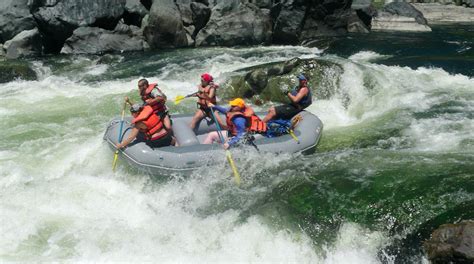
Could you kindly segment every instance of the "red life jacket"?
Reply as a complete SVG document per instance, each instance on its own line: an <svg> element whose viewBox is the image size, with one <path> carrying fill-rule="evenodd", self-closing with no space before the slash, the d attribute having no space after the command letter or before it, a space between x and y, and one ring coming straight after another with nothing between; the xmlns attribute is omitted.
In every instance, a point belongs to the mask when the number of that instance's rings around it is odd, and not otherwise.
<svg viewBox="0 0 474 264"><path fill-rule="evenodd" d="M158 89L157 84L158 83L151 83L153 84L149 84L146 90L142 93L141 94L141 98L143 102L147 102L145 101L149 99L154 99L151 95L152 90L156 88ZM158 113L166 111L165 101L161 101L159 102L153 101L152 105L151 103L150 105L155 113Z"/></svg>
<svg viewBox="0 0 474 264"><path fill-rule="evenodd" d="M226 121L228 129L233 136L237 135L237 129L233 122L232 121L234 117L241 116L245 118L246 118L246 130L247 132L258 133L264 133L268 130L267 129L266 123L265 123L258 117L250 106L246 106L244 110L244 112L228 112L226 115Z"/></svg>
<svg viewBox="0 0 474 264"><path fill-rule="evenodd" d="M201 97L198 92L197 97L198 95L198 100L197 104L198 104L200 108L208 108L207 104L210 102L211 103L216 104L216 94L209 100L202 97ZM218 87L218 85L213 83L214 82L210 82L206 87L202 87L201 85L198 85L198 91L200 91L204 93L208 96L209 96L211 88L217 89Z"/></svg>
<svg viewBox="0 0 474 264"><path fill-rule="evenodd" d="M154 139L152 140L158 139L166 135L167 133L165 129L164 132L166 133L161 133L161 134L152 138L153 135L159 132L164 129L164 126L162 121L159 116L157 116L154 112L152 107L147 105L142 109L142 110L139 115L132 120L132 124L137 124L135 123L141 122L145 124L147 128L145 129L139 128L140 132L144 133L146 135L147 139Z"/></svg>

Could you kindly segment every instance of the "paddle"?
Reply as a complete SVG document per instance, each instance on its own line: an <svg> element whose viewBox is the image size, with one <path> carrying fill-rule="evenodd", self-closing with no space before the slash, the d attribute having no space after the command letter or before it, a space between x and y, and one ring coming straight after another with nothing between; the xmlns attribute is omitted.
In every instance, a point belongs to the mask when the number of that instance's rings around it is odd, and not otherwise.
<svg viewBox="0 0 474 264"><path fill-rule="evenodd" d="M296 115L291 122L291 126L288 130L289 133L295 141L299 144L301 143L294 133L293 128L302 120L302 116L300 115Z"/></svg>
<svg viewBox="0 0 474 264"><path fill-rule="evenodd" d="M197 92L194 92L194 93L186 95L186 96L181 95L177 95L174 100L174 102L176 105L180 103L183 99L191 97L197 94Z"/></svg>
<svg viewBox="0 0 474 264"><path fill-rule="evenodd" d="M233 159L229 150L227 148L226 150L226 157L229 164L230 165L234 175L234 179L238 187L239 186L241 181L240 178L240 175L235 165L235 163ZM223 137L221 129L217 119L214 113L214 108L211 107L211 111L210 111L216 125L218 134L221 140L221 144L224 144L224 137Z"/></svg>
<svg viewBox="0 0 474 264"><path fill-rule="evenodd" d="M127 100L125 100L122 111L121 116L121 121L118 138L118 143L120 144L122 140L122 133L124 121L125 110L127 102ZM117 149L114 154L114 157L112 166L112 170L115 171L116 166L118 158L119 149Z"/></svg>

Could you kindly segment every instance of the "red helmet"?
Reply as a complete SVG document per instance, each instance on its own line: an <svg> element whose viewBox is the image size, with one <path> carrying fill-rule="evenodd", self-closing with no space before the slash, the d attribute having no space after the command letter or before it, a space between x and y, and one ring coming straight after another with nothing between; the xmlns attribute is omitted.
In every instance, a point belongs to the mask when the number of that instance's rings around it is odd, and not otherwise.
<svg viewBox="0 0 474 264"><path fill-rule="evenodd" d="M206 82L208 83L212 81L213 81L213 77L209 74L207 73L205 73L201 75L201 79Z"/></svg>

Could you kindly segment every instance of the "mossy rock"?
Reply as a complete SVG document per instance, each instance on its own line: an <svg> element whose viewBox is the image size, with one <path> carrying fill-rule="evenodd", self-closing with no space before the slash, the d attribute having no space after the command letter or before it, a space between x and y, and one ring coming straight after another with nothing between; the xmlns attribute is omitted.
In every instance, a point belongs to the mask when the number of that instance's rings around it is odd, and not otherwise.
<svg viewBox="0 0 474 264"><path fill-rule="evenodd" d="M36 80L37 76L28 63L20 61L0 60L0 72L2 73L0 76L0 83L4 83L12 81L16 79L31 80Z"/></svg>
<svg viewBox="0 0 474 264"><path fill-rule="evenodd" d="M288 97L281 92L290 89L298 84L296 76L302 72L308 79L308 84L317 98L324 99L332 96L339 85L339 79L343 72L342 66L330 61L319 59L299 59L295 58L284 62L269 63L242 69L236 72L222 85L224 89L220 90L222 97L227 99L231 98L240 97L251 99L257 104L268 101L279 102L288 102Z"/></svg>

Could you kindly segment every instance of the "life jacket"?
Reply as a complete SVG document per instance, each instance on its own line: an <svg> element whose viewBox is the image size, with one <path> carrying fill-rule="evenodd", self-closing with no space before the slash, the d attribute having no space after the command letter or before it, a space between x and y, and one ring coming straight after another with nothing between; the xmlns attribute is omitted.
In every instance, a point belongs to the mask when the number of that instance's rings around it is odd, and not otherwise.
<svg viewBox="0 0 474 264"><path fill-rule="evenodd" d="M233 136L237 135L237 128L232 121L234 117L241 116L245 118L246 118L246 132L259 133L265 133L267 129L266 123L265 123L258 117L250 106L246 106L244 112L228 112L226 115L226 121L228 129Z"/></svg>
<svg viewBox="0 0 474 264"><path fill-rule="evenodd" d="M208 103L216 104L216 94L214 94L214 95L210 100L206 99L200 97L199 93L197 94L198 98L198 102L197 103L199 107L204 109L208 108ZM204 93L205 93L208 97L211 89L212 88L217 89L219 86L213 82L211 82L205 87L200 86L202 85L198 85L198 91L200 91Z"/></svg>
<svg viewBox="0 0 474 264"><path fill-rule="evenodd" d="M156 133L161 131L164 127L163 123L160 117L155 114L152 107L147 105L142 109L142 110L139 115L132 120L132 124L135 124L139 122L143 122L146 126L147 128L145 129L139 128L140 132L144 133L149 140L153 138L151 137ZM153 140L158 139L166 135L168 133L167 132L162 134L157 137L154 137Z"/></svg>
<svg viewBox="0 0 474 264"><path fill-rule="evenodd" d="M301 88L306 87L308 90L308 94L303 97L298 103L293 103L293 105L294 105L300 109L304 109L310 105L312 104L312 93L308 86L304 86L302 87L296 87L292 89L291 94L294 96L296 96L300 90Z"/></svg>
<svg viewBox="0 0 474 264"><path fill-rule="evenodd" d="M157 83L151 83L153 84L149 84L145 91L141 94L141 98L143 102L147 102L145 101L149 99L154 99L151 95L152 92L156 87L158 90ZM156 113L160 113L166 111L166 109L165 102L163 101L158 102L154 101L150 106L152 107L154 112Z"/></svg>

